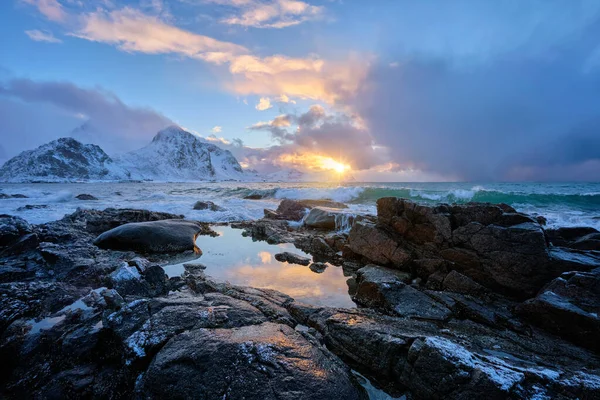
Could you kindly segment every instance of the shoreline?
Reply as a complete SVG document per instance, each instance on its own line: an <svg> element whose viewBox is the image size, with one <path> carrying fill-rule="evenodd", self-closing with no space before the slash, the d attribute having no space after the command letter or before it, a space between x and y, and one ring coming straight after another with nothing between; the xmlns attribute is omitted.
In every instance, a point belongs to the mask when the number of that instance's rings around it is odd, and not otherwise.
<svg viewBox="0 0 600 400"><path fill-rule="evenodd" d="M317 277L321 268L343 272L348 295L359 308L309 304L272 289L236 285L211 279L210 270L194 252L195 238L216 234L209 224L186 221L179 215L141 210L80 210L48 224L32 225L16 217L3 216L0 226L1 249L0 284L2 309L0 354L6 361L0 392L9 397L50 393L60 396L185 396L200 392L260 399L274 398L293 391L304 398L367 397L351 368L371 380L372 384L395 396L405 393L414 398L481 396L527 398L537 395L590 398L600 395L600 350L594 340L600 333L600 320L593 310L600 281L600 233L590 229L548 229L541 222L506 205L479 204L424 206L398 198L379 199L377 215L353 218L347 232L336 232L337 215L344 210L288 200L258 220L227 224L228 229L241 229L246 239L272 245L291 244L276 255ZM187 257L182 275L168 277L162 266ZM231 240L228 244L233 258L245 255L242 246ZM290 229L288 221L303 217L304 225ZM277 382L267 394L261 388L269 382ZM200 249L208 256L210 240ZM223 379L236 371L234 380ZM249 380L263 384L245 386Z"/></svg>

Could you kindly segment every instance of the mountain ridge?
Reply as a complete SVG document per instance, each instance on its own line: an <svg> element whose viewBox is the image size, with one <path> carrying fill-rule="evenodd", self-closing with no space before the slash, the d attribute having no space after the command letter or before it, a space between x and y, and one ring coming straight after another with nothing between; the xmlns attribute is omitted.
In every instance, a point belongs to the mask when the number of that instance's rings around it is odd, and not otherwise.
<svg viewBox="0 0 600 400"><path fill-rule="evenodd" d="M31 150L27 150L8 160L0 169L0 182L27 182L114 181L127 180L184 181L245 180L244 172L238 161L230 152L210 143L205 143L198 137L178 126L170 126L157 133L149 144L139 149L111 158L100 146L93 144L84 144L74 138L68 137L57 139Z"/></svg>

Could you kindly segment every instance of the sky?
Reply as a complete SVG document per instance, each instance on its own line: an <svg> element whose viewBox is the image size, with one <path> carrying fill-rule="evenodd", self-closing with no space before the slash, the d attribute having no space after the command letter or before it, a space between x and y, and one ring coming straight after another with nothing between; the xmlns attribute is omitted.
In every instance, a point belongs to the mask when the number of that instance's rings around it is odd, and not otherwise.
<svg viewBox="0 0 600 400"><path fill-rule="evenodd" d="M144 147L161 128L174 124L232 151L244 167L266 172L293 168L309 173L330 172L365 181L600 181L600 0L371 0L3 0L0 5L0 160L67 135L102 146L111 155Z"/></svg>

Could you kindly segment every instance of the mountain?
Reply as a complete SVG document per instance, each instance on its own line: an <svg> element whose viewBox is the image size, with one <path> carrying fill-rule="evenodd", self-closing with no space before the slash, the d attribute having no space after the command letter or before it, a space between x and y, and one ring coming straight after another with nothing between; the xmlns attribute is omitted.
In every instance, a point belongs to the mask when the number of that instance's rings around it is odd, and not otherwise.
<svg viewBox="0 0 600 400"><path fill-rule="evenodd" d="M51 182L85 180L116 180L129 179L128 172L115 163L98 145L85 145L72 138L60 138L32 150L25 151L7 161L0 169L0 181L9 182L23 182L40 181Z"/></svg>
<svg viewBox="0 0 600 400"><path fill-rule="evenodd" d="M227 150L222 149L212 144L203 142L200 138L176 126L172 126L158 132L150 144L138 150L130 152L116 158L116 162L124 168L131 172L131 179L144 179L169 181L178 180L237 180L244 179L244 174L242 168L235 157Z"/></svg>
<svg viewBox="0 0 600 400"><path fill-rule="evenodd" d="M303 182L306 178L305 174L297 169L292 168L290 169L282 169L276 172L269 173L262 176L262 179L267 182Z"/></svg>

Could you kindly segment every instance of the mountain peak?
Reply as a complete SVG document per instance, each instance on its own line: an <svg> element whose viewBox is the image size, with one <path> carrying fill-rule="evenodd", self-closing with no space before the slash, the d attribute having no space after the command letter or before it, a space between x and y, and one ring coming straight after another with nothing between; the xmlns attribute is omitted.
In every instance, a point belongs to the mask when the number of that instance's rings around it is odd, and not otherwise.
<svg viewBox="0 0 600 400"><path fill-rule="evenodd" d="M166 140L169 140L176 137L193 138L195 140L196 136L180 127L176 125L171 125L159 131L154 137L152 141L154 142Z"/></svg>

